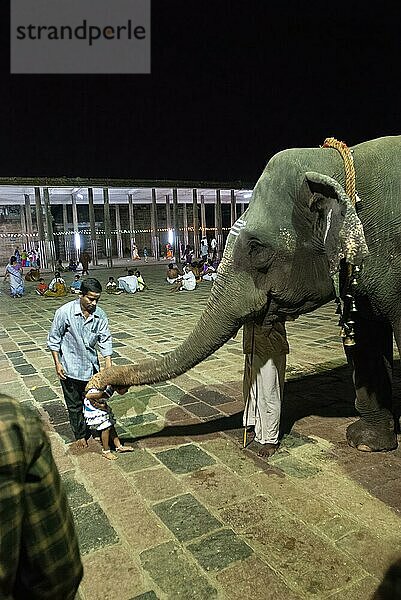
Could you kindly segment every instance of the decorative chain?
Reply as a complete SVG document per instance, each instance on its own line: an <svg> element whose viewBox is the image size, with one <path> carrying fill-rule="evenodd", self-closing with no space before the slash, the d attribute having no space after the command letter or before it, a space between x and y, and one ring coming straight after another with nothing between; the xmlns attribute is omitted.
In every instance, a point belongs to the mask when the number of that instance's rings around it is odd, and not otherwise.
<svg viewBox="0 0 401 600"><path fill-rule="evenodd" d="M355 170L352 154L350 149L343 141L339 141L332 137L326 138L322 147L328 147L336 149L340 154L344 162L345 174L345 191L354 206L356 202Z"/></svg>

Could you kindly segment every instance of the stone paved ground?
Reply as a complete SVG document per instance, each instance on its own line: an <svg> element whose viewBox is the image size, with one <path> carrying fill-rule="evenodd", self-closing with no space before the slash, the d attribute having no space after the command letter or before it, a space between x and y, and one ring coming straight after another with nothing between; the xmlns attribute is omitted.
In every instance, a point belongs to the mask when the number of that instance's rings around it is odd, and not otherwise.
<svg viewBox="0 0 401 600"><path fill-rule="evenodd" d="M280 451L268 462L258 458L255 447L242 448L241 399L242 365L241 334L187 374L169 382L137 388L113 400L120 435L135 444L135 451L111 463L101 457L99 444L93 440L88 451L75 451L60 388L45 341L54 311L65 299L43 299L34 294L33 284L22 299L10 300L3 285L0 308L0 374L1 390L33 405L45 419L76 522L86 572L78 595L82 600L227 599L290 600L315 599L368 600L389 562L400 552L401 526L401 450L383 454L361 454L345 444L345 428L355 417L350 376L339 341L333 304L288 325L290 350L283 415L283 439ZM113 335L116 365L160 355L174 348L194 325L211 290L207 282L191 293L171 294L163 280L165 266L149 265L140 266L151 289L135 296L102 297L101 304L108 314ZM109 272L99 269L93 273L105 284ZM113 274L119 277L124 267L117 267Z"/></svg>

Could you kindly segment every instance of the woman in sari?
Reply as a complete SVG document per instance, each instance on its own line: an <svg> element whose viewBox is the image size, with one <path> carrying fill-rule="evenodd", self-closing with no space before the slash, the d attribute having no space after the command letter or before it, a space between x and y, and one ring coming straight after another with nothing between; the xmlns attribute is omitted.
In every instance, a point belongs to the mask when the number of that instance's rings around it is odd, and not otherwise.
<svg viewBox="0 0 401 600"><path fill-rule="evenodd" d="M12 256L7 266L5 271L4 280L9 279L10 285L10 293L13 298L22 297L24 290L23 273L22 268L18 264L16 256Z"/></svg>
<svg viewBox="0 0 401 600"><path fill-rule="evenodd" d="M48 289L44 292L43 296L48 297L59 297L66 296L68 292L66 287L65 280L60 276L60 272L56 271L54 277L50 283Z"/></svg>

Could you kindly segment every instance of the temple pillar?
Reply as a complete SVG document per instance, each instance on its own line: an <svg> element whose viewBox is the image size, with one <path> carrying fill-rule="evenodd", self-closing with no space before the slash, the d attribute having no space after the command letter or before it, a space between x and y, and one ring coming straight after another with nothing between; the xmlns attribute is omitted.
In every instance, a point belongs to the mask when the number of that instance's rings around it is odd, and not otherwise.
<svg viewBox="0 0 401 600"><path fill-rule="evenodd" d="M63 218L64 240L64 246L65 260L69 262L71 259L71 254L70 237L68 224L68 220L67 205L63 204L62 208L63 214Z"/></svg>
<svg viewBox="0 0 401 600"><path fill-rule="evenodd" d="M152 253L156 261L158 261L160 256L159 241L158 234L157 213L156 192L155 188L152 188L152 194L151 217L151 241Z"/></svg>
<svg viewBox="0 0 401 600"><path fill-rule="evenodd" d="M28 235L28 250L34 250L33 229L32 214L30 200L30 194L24 194L25 214L26 227Z"/></svg>
<svg viewBox="0 0 401 600"><path fill-rule="evenodd" d="M134 215L133 196L132 194L128 194L128 200L129 218L130 240L130 246L131 250L130 254L131 254L130 258L132 259L134 255L134 245L136 245L135 236L135 220Z"/></svg>
<svg viewBox="0 0 401 600"><path fill-rule="evenodd" d="M187 246L189 242L188 237L188 224L187 205L185 201L184 200L183 207L183 232L184 244L185 248Z"/></svg>
<svg viewBox="0 0 401 600"><path fill-rule="evenodd" d="M230 192L231 200L231 225L233 225L236 221L237 220L236 213L236 201L235 190L231 190Z"/></svg>
<svg viewBox="0 0 401 600"><path fill-rule="evenodd" d="M206 218L205 203L205 199L203 193L201 196L201 226L202 238L203 238L207 237L206 228Z"/></svg>
<svg viewBox="0 0 401 600"><path fill-rule="evenodd" d="M46 245L48 260L51 264L52 270L56 270L56 261L55 248L53 228L53 217L51 211L49 191L47 187L43 189L43 195L45 211L46 223L46 228L47 234Z"/></svg>
<svg viewBox="0 0 401 600"><path fill-rule="evenodd" d="M193 239L194 257L199 259L200 251L199 228L198 206L197 199L197 189L194 188L192 191L193 201Z"/></svg>
<svg viewBox="0 0 401 600"><path fill-rule="evenodd" d="M88 204L89 210L90 232L91 258L92 265L98 265L98 247L96 227L95 216L94 201L93 192L93 188L88 188Z"/></svg>
<svg viewBox="0 0 401 600"><path fill-rule="evenodd" d="M40 188L38 187L34 187L35 195L35 201L37 233L37 243L34 248L39 252L40 264L40 269L47 269L48 265L46 252L45 235L43 221L43 214L42 210Z"/></svg>
<svg viewBox="0 0 401 600"><path fill-rule="evenodd" d="M181 255L180 241L180 237L178 217L178 195L177 190L175 187L172 191L173 195L173 224L174 246L174 256L177 262Z"/></svg>
<svg viewBox="0 0 401 600"><path fill-rule="evenodd" d="M215 220L215 227L217 246L217 254L218 258L221 258L223 249L223 244L222 221L222 217L221 196L221 192L218 188L216 191Z"/></svg>
<svg viewBox="0 0 401 600"><path fill-rule="evenodd" d="M71 194L72 202L72 206L73 228L74 236L73 243L74 253L76 261L78 264L81 251L80 247L79 228L77 205L76 198L75 194Z"/></svg>
<svg viewBox="0 0 401 600"><path fill-rule="evenodd" d="M123 258L123 247L121 231L120 205L116 203L115 208L115 222L116 228L117 250L117 254L118 258Z"/></svg>
<svg viewBox="0 0 401 600"><path fill-rule="evenodd" d="M109 190L107 188L103 188L104 214L104 220L105 242L105 251L107 262L107 267L112 269L113 265L112 252L111 231L110 208L109 194Z"/></svg>

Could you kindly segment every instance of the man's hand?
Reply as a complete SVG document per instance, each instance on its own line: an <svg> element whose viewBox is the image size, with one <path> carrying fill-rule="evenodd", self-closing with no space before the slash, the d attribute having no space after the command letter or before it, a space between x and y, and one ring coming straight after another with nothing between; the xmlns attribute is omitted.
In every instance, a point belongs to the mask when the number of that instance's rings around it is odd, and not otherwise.
<svg viewBox="0 0 401 600"><path fill-rule="evenodd" d="M59 379L63 380L67 379L63 367L61 363L56 363L55 366L57 375L59 378Z"/></svg>

